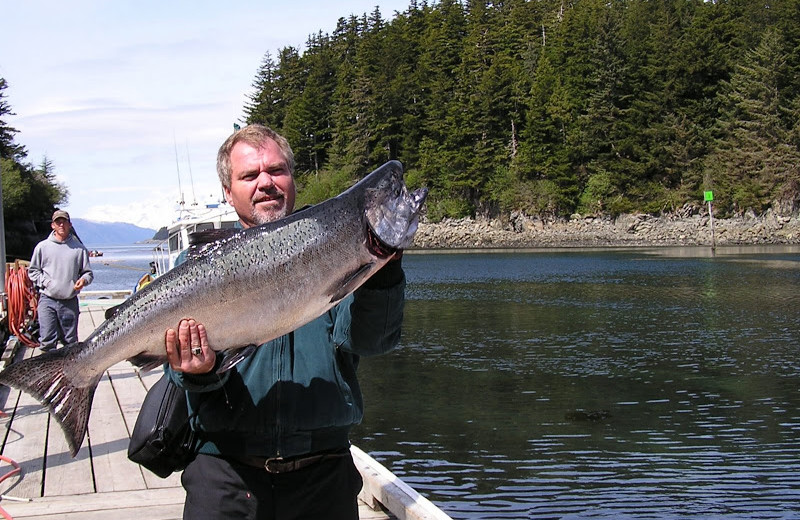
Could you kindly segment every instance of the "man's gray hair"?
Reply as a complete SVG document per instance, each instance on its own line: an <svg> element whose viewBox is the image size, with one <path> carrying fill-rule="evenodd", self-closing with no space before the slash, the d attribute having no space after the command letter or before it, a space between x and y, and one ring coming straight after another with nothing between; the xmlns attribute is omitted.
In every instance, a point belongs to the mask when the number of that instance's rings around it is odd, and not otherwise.
<svg viewBox="0 0 800 520"><path fill-rule="evenodd" d="M222 186L229 190L231 186L231 156L232 150L237 143L243 142L257 149L262 148L268 139L275 142L284 155L290 173L294 175L295 164L294 155L287 140L269 127L258 124L251 124L235 132L227 138L220 148L217 155L217 173Z"/></svg>

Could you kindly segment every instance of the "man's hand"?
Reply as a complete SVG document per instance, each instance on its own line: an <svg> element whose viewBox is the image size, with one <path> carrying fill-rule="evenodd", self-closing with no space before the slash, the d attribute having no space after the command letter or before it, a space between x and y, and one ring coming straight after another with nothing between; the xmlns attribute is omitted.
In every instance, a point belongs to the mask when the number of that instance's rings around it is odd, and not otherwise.
<svg viewBox="0 0 800 520"><path fill-rule="evenodd" d="M85 280L84 278L80 278L75 282L74 286L74 290L76 291L80 291L86 284Z"/></svg>
<svg viewBox="0 0 800 520"><path fill-rule="evenodd" d="M215 365L216 355L215 351L210 348L208 344L207 334L204 326L193 319L182 319L178 325L177 332L173 329L167 329L165 336L165 343L168 360L172 370L192 374L204 374L210 372Z"/></svg>

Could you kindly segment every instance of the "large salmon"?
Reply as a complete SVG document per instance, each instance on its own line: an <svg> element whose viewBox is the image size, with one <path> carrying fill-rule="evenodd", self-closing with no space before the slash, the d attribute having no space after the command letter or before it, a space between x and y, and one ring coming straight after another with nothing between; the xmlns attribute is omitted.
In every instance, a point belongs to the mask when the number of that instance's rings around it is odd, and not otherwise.
<svg viewBox="0 0 800 520"><path fill-rule="evenodd" d="M401 163L393 160L380 167L340 195L271 223L245 230L225 230L212 242L194 246L187 260L130 297L84 341L10 365L0 375L0 384L11 385L31 394L50 409L65 433L71 452L75 457L85 437L93 395L103 373L111 366L125 359L146 370L165 363L164 333L185 317L191 317L206 326L210 348L226 352L232 360L246 350L287 333L318 317L357 288L386 263L395 250L409 247L416 231L419 213L428 191L422 187L410 194L404 183Z"/></svg>

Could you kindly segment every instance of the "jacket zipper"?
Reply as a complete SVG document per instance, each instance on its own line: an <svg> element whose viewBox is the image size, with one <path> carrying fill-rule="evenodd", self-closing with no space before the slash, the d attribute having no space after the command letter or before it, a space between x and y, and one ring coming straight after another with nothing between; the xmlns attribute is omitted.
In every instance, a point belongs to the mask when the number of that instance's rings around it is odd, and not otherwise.
<svg viewBox="0 0 800 520"><path fill-rule="evenodd" d="M282 373L285 344L285 339L281 337L280 346L277 353L276 372L277 372L276 383L276 457L282 457L282 432L281 409Z"/></svg>

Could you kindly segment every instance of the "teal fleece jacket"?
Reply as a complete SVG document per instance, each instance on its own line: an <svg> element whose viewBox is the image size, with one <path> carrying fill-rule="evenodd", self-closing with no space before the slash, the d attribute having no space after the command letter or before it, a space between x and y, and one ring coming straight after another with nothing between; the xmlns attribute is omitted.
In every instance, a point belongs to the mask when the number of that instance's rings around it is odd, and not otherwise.
<svg viewBox="0 0 800 520"><path fill-rule="evenodd" d="M349 446L348 433L352 425L359 423L363 415L363 400L356 373L360 357L386 353L398 344L403 316L405 277L399 259L385 266L356 291L320 317L293 332L261 345L253 354L223 374L190 375L166 369L172 380L187 391L192 426L200 438L199 452L212 455L268 457L289 457Z"/></svg>
<svg viewBox="0 0 800 520"><path fill-rule="evenodd" d="M83 278L88 286L93 280L93 273L91 269L88 252L84 246L72 233L65 242L60 242L52 232L48 238L38 243L34 249L28 271L32 283L44 294L55 299L70 299L78 295L73 286L79 278Z"/></svg>

